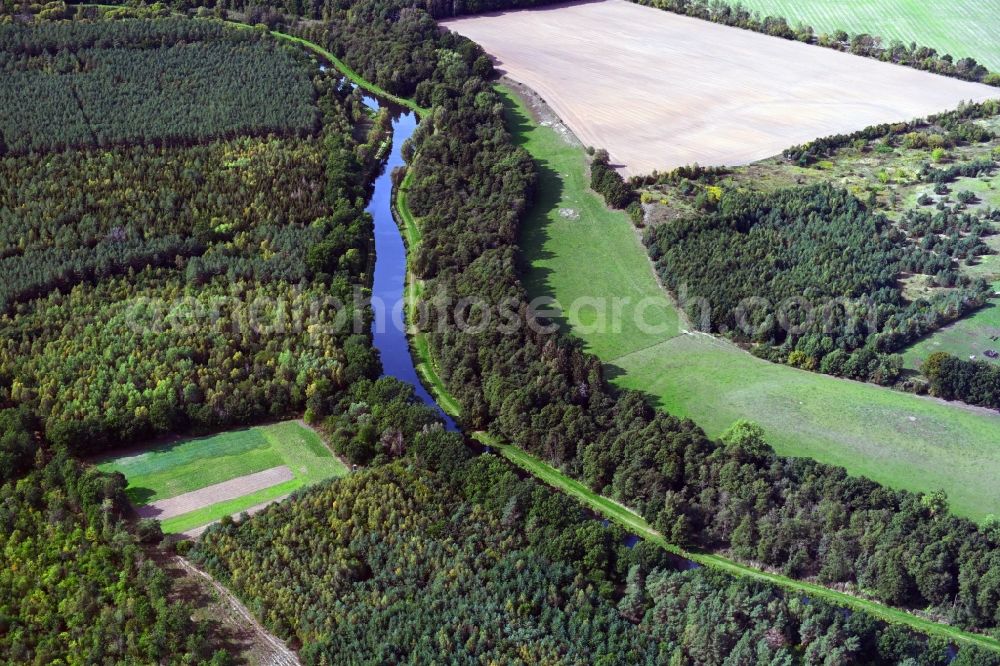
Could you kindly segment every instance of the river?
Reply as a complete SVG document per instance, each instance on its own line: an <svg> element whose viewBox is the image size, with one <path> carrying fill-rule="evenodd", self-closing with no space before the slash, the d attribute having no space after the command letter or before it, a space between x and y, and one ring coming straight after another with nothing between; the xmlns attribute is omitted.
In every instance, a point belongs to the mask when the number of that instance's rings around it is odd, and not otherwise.
<svg viewBox="0 0 1000 666"><path fill-rule="evenodd" d="M395 111L392 126L392 145L381 174L375 181L373 194L366 209L373 217L376 256L372 295L372 305L375 315L372 326L373 343L380 353L384 375L392 376L414 386L416 395L426 404L436 409L450 431L458 431L457 424L436 402L424 386L414 364L404 318L404 295L407 267L407 250L399 228L392 214L393 189L391 175L393 170L405 164L401 154L402 144L413 134L418 120L413 112L387 105ZM384 103L366 96L365 103L375 111Z"/></svg>

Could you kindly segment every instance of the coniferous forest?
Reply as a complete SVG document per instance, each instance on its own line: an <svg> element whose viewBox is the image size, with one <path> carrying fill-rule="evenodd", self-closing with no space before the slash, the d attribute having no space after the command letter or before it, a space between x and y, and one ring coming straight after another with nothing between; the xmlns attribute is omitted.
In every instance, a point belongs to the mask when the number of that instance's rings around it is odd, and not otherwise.
<svg viewBox="0 0 1000 666"><path fill-rule="evenodd" d="M404 384L382 377L367 325L352 331L309 325L343 316L369 323L368 306L353 299L371 286L372 220L363 210L383 155L385 118L365 111L359 90L260 28L230 27L213 18L147 18L140 9L107 15L57 6L16 12L7 2L0 31L0 100L19 110L0 123L0 530L0 653L13 663L230 663L232 656L215 649L211 624L192 620L189 606L167 602L171 587L128 520L124 477L99 473L78 457L169 433L202 432L305 413L335 452L366 468L304 490L250 518L223 520L181 551L229 587L267 627L297 650L304 663L765 663L1000 664L993 652L948 643L764 583L694 568L585 514L573 500L519 474L498 456L472 454L462 434L447 432ZM326 47L370 81L431 109L403 150L409 169L408 203L421 223L422 241L411 260L427 301L476 296L491 304L514 302L517 331L459 332L452 309L433 309L424 330L441 377L460 404L465 431L485 430L546 460L597 491L634 508L674 545L710 550L794 577L832 586L967 629L996 635L1000 623L1000 529L951 516L945 497L896 491L811 460L777 457L754 426L742 423L714 442L693 423L650 408L639 394L612 390L598 361L570 337L539 332L520 280L519 225L534 196L535 164L508 134L487 55L474 43L438 28L432 16L518 5L458 6L387 0L257 4L220 0L200 13L251 13ZM882 269L937 261L920 245L900 249L891 229L845 191L816 187L803 196L732 197L698 224L678 224L676 241L717 260L733 234L750 236L741 253L780 243L788 274L733 271L719 298L735 298L743 281L763 282L775 297L816 282L805 266L836 276L835 293L875 290L879 316L905 330L908 316ZM841 352L871 377L886 362L870 341L844 335L821 358ZM305 316L296 326L250 327L248 316L274 317L276 306ZM817 263L817 247L790 237L810 235L833 253L853 252L853 263ZM916 235L938 222L915 216L906 222ZM827 229L816 228L819 214L834 220ZM948 257L975 249L941 248ZM875 360L854 359L866 347Z"/></svg>

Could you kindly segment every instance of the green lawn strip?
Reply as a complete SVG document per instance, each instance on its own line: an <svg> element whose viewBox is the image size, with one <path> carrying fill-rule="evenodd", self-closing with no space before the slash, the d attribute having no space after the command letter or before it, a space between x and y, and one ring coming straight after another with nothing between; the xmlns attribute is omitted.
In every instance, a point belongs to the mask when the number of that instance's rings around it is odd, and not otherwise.
<svg viewBox="0 0 1000 666"><path fill-rule="evenodd" d="M607 376L616 386L645 392L652 404L682 418L691 418L712 437L717 437L737 419L747 418L762 425L772 446L780 455L807 456L896 488L925 493L943 487L954 513L976 520L1000 513L1000 447L1000 416L868 384L853 382L763 361L725 341L707 335L681 333L676 313L657 283L645 253L625 215L607 209L589 187L584 150L567 142L555 129L538 125L513 92L501 87L511 132L536 160L540 174L537 203L523 224L522 247L530 268L522 278L531 297L552 296L563 304L584 296L598 301L630 296L617 328L593 329L583 317L569 315L562 323L606 364ZM633 322L634 307L642 301L670 309L657 320L647 313L646 321L663 324L667 331L659 336L639 329ZM570 209L581 213L576 220L559 213Z"/></svg>
<svg viewBox="0 0 1000 666"><path fill-rule="evenodd" d="M160 523L164 533L178 533L216 521L227 515L237 515L241 512L265 502L271 501L288 494L306 485L302 479L297 478L227 501L214 504L164 520Z"/></svg>
<svg viewBox="0 0 1000 666"><path fill-rule="evenodd" d="M176 496L188 492L243 476L263 471L284 464L281 455L273 449L266 448L222 456L207 456L199 460L193 460L164 471L149 475L133 476L125 475L129 482L126 493L130 500L137 506Z"/></svg>
<svg viewBox="0 0 1000 666"><path fill-rule="evenodd" d="M539 178L535 203L522 227L521 245L526 257L532 259L532 268L522 278L531 297L547 296L556 299L563 313L557 319L564 329L581 333L587 349L605 361L656 344L680 334L680 322L677 312L654 278L649 259L626 213L607 208L603 199L590 189L586 155L580 147L569 142L553 129L537 126L519 97L503 85L496 88L504 100L508 127L512 128L515 141L529 151L535 160ZM646 327L639 326L637 311L642 313Z"/></svg>
<svg viewBox="0 0 1000 666"><path fill-rule="evenodd" d="M272 29L271 34L276 37L304 46L328 60L345 76L362 88L376 96L383 98L401 106L411 109L421 115L427 114L430 110L420 106L410 99L393 94L368 81L343 61L324 48L308 40ZM253 27L240 23L236 24L245 27Z"/></svg>
<svg viewBox="0 0 1000 666"><path fill-rule="evenodd" d="M869 613L887 622L907 625L923 633L940 636L959 643L970 643L1000 652L1000 641L945 625L896 609L827 588L821 585L792 579L781 575L758 570L717 555L692 552L670 544L639 515L621 504L596 493L580 482L571 478L540 459L512 445L502 443L489 433L477 432L472 435L484 444L498 450L509 460L545 483L575 498L593 510L668 551L698 564L724 571L736 576L756 579L816 598L822 598L832 603Z"/></svg>
<svg viewBox="0 0 1000 666"><path fill-rule="evenodd" d="M429 343L425 334L417 329L414 323L417 317L417 305L423 292L423 283L408 267L406 274L406 286L404 290L405 308L407 319L407 332L411 342L411 352L414 356L415 366L425 385L443 410L452 417L457 418L461 415L461 405L449 392L443 381L436 371ZM411 180L411 173L408 169L395 194L394 210L402 231L408 259L417 249L422 238L418 221L409 208L407 200L407 193Z"/></svg>

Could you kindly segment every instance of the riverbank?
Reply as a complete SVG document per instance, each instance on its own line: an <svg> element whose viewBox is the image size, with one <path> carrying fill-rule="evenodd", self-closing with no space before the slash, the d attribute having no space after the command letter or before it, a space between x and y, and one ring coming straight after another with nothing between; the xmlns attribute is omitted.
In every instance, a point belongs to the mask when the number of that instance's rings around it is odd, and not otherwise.
<svg viewBox="0 0 1000 666"><path fill-rule="evenodd" d="M416 360L415 366L425 387L429 390L439 405L447 414L456 419L461 416L461 407L458 401L451 395L437 371L426 335L416 325L418 314L418 304L423 292L423 281L418 278L410 268L409 258L417 249L421 240L421 235L418 221L409 208L406 197L412 174L407 170L393 197L393 215L402 234L407 250L406 283L404 294L404 310L406 314L406 328L411 352Z"/></svg>

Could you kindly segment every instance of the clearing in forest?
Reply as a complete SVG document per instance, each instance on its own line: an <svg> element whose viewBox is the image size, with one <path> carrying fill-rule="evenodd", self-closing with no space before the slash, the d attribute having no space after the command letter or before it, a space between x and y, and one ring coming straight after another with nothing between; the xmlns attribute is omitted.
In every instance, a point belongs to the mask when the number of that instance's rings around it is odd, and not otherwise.
<svg viewBox="0 0 1000 666"><path fill-rule="evenodd" d="M346 466L333 456L316 432L297 421L288 421L226 432L205 437L177 440L143 449L117 453L96 465L104 472L122 472L128 481L127 494L140 516L159 518L166 533L186 532L227 515L237 515L247 510L282 498L297 489L327 478L342 476L348 472Z"/></svg>
<svg viewBox="0 0 1000 666"><path fill-rule="evenodd" d="M449 19L442 24L482 45L510 77L535 89L585 144L608 149L613 162L631 176L688 164L715 165L745 164L777 154L790 145L804 143L817 137L853 131L874 124L912 119L954 108L962 101L1000 97L998 89L683 16L621 0L600 1Z"/></svg>
<svg viewBox="0 0 1000 666"><path fill-rule="evenodd" d="M521 242L530 267L523 279L531 297L548 296L565 305L582 298L606 300L624 297L633 299L622 308L620 330L596 330L588 325L594 310L568 311L558 319L561 325L583 341L586 350L604 360L607 377L618 386L643 392L652 403L676 416L690 418L716 438L737 419L746 418L761 424L771 445L782 455L810 457L893 487L922 492L944 488L954 513L977 520L1000 513L1000 446L1000 414L775 364L757 358L726 341L706 334L686 332L665 292L658 286L646 252L625 213L609 210L588 185L586 154L551 126L540 126L511 90L499 88L507 103L508 127L537 162L539 177L536 204L524 223ZM636 303L654 303L642 316L661 332L656 335L635 326ZM559 214L564 208L580 212L575 220Z"/></svg>

